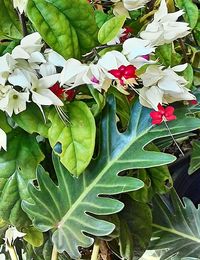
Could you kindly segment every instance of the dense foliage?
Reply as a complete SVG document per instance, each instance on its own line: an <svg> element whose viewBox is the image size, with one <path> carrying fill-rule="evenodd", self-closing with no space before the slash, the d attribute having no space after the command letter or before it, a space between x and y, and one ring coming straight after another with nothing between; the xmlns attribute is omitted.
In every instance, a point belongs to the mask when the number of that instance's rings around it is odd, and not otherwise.
<svg viewBox="0 0 200 260"><path fill-rule="evenodd" d="M200 215L199 210L188 197L181 200L173 187L173 177L169 167L186 154L190 154L190 164L187 170L190 175L200 168L199 114L200 93L198 89L200 82L200 37L199 0L193 0L4 0L0 0L0 201L0 259L54 260L75 259L148 259L200 259Z"/></svg>

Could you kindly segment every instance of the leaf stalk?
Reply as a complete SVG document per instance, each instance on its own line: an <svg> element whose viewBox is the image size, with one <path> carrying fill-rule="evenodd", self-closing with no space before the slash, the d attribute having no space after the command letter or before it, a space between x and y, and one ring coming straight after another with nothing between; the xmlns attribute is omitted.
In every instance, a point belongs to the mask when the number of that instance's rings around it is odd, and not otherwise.
<svg viewBox="0 0 200 260"><path fill-rule="evenodd" d="M91 260L97 260L98 258L99 251L100 245L100 240L98 239L96 239L93 247L91 258Z"/></svg>

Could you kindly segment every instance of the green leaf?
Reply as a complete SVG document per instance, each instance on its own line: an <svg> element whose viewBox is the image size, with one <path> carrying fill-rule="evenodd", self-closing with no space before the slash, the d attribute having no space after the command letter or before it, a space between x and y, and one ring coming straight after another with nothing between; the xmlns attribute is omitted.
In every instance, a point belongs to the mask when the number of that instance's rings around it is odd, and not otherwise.
<svg viewBox="0 0 200 260"><path fill-rule="evenodd" d="M183 16L186 22L188 22L191 28L194 29L195 25L196 26L198 19L198 8L196 4L194 4L192 0L175 0L175 2L177 6L179 9L183 9L185 13Z"/></svg>
<svg viewBox="0 0 200 260"><path fill-rule="evenodd" d="M52 240L59 252L66 251L73 258L77 259L80 255L78 251L78 247L88 247L93 243L93 239L89 234L96 236L104 236L110 234L114 228L113 224L95 218L93 215L106 215L113 214L120 211L123 207L123 203L111 198L99 195L114 195L139 189L143 186L143 182L133 177L118 176L119 172L127 169L138 168L153 167L173 162L175 158L174 156L158 152L150 151L144 151L144 147L154 139L170 135L169 131L163 125L156 127L152 127L151 120L149 114L150 110L143 107L137 102L133 105L129 127L123 134L119 132L116 125L116 109L114 97L110 96L105 107L101 124L100 139L100 150L96 159L92 161L85 171L78 179L72 177L60 162L58 157L53 157L54 166L59 184L55 185L48 175L42 168L38 169L37 177L39 185L39 189L30 184L29 191L34 202L33 204L26 201L23 202L23 208L31 218L35 226L43 232L51 229L53 233ZM193 118L182 118L168 123L173 134L188 131L199 127L200 120ZM88 214L92 212L92 216Z"/></svg>
<svg viewBox="0 0 200 260"><path fill-rule="evenodd" d="M8 123L7 120L7 118L4 112L2 111L0 111L0 127L3 131L7 133L11 131L12 129Z"/></svg>
<svg viewBox="0 0 200 260"><path fill-rule="evenodd" d="M0 23L0 37L3 38L13 38L20 39L22 36L21 32L21 28L16 12L14 11L13 4L11 0L0 0L0 18L1 16Z"/></svg>
<svg viewBox="0 0 200 260"><path fill-rule="evenodd" d="M117 35L119 31L122 27L126 19L126 16L117 16L112 18L103 24L99 31L98 35L98 39L101 44L105 44L110 41L114 39Z"/></svg>
<svg viewBox="0 0 200 260"><path fill-rule="evenodd" d="M102 25L111 18L113 17L113 15L109 15L105 13L104 12L99 10L95 10L95 19L98 27L101 28Z"/></svg>
<svg viewBox="0 0 200 260"><path fill-rule="evenodd" d="M192 153L191 157L190 166L188 172L190 174L194 173L194 172L200 168L200 141L193 141L192 146Z"/></svg>
<svg viewBox="0 0 200 260"><path fill-rule="evenodd" d="M88 87L91 94L92 95L95 102L92 106L91 109L92 114L93 112L94 117L96 117L102 110L105 105L105 98L98 90L94 89L94 87L90 85Z"/></svg>
<svg viewBox="0 0 200 260"><path fill-rule="evenodd" d="M71 103L67 105L67 113L69 117L69 124L64 124L57 113L53 109L49 115L49 119L52 124L49 130L48 135L51 147L53 148L56 153L58 145L61 149L57 153L60 157L63 164L70 172L76 176L80 175L85 169L88 165L93 155L95 142L96 130L95 121L93 116L89 108L85 103L80 101L76 101Z"/></svg>
<svg viewBox="0 0 200 260"><path fill-rule="evenodd" d="M67 59L72 57L76 58L80 58L81 54L85 53L89 51L96 46L97 42L97 28L95 20L94 12L92 6L88 4L86 0L69 0L65 1L61 0L29 0L28 2L27 11L28 17L31 21L36 29L41 35L48 45Z"/></svg>
<svg viewBox="0 0 200 260"><path fill-rule="evenodd" d="M154 230L153 235L151 242L150 249L168 249L166 253L164 253L160 260L171 259L172 256L176 254L177 259L181 259L184 257L197 257L199 260L200 250L200 207L196 208L190 200L184 197L182 202L173 190L170 197L172 201L172 208L166 200L159 197L155 199L153 215L153 226Z"/></svg>
<svg viewBox="0 0 200 260"><path fill-rule="evenodd" d="M184 73L181 73L185 79L186 81L187 79L188 83L186 86L186 87L190 89L192 86L193 81L194 77L193 69L191 65L189 63L187 67L183 72Z"/></svg>
<svg viewBox="0 0 200 260"><path fill-rule="evenodd" d="M40 247L43 243L44 242L43 233L42 233L35 228L33 227L27 227L29 228L25 228L24 227L23 232L27 234L22 238L34 247Z"/></svg>
<svg viewBox="0 0 200 260"><path fill-rule="evenodd" d="M161 63L162 64L166 66L172 66L179 65L182 59L182 56L178 53L175 52L172 47L172 44L165 44L161 46L159 46L157 47L155 53L156 57L158 58Z"/></svg>
<svg viewBox="0 0 200 260"><path fill-rule="evenodd" d="M110 87L108 91L109 94L113 94L115 96L116 100L116 106L117 114L121 120L122 126L125 129L127 126L129 121L130 115L130 103L126 95L125 95L120 92L114 87Z"/></svg>
<svg viewBox="0 0 200 260"><path fill-rule="evenodd" d="M41 136L46 137L48 136L48 130L50 126L48 123L45 123L45 119L44 119L42 114L38 106L32 103L28 105L26 110L22 112L17 115L13 115L13 118L16 123L23 129L27 132L31 134L36 133L40 134Z"/></svg>
<svg viewBox="0 0 200 260"><path fill-rule="evenodd" d="M0 154L0 218L15 226L24 226L29 222L26 214L22 211L21 206L21 199L28 199L29 195L27 189L27 185L28 181L35 178L36 169L38 165L44 158L34 137L27 134L21 131L15 130L8 134L8 147L7 152L1 151Z"/></svg>
<svg viewBox="0 0 200 260"><path fill-rule="evenodd" d="M133 200L127 196L123 196L122 200L125 204L124 208L120 214L120 236L119 238L120 252L123 259L139 259L143 254L147 248L152 234L152 216L150 207L147 204L138 202ZM127 230L127 232L124 231Z"/></svg>

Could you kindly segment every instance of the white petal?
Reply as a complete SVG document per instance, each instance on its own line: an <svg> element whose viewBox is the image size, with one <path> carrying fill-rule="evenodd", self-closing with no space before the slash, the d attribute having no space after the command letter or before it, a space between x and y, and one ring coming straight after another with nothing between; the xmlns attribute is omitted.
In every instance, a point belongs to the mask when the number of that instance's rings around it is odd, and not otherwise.
<svg viewBox="0 0 200 260"><path fill-rule="evenodd" d="M185 70L187 68L188 64L189 63L185 63L185 64L178 65L173 67L172 70L176 72L181 72Z"/></svg>
<svg viewBox="0 0 200 260"><path fill-rule="evenodd" d="M0 151L2 147L6 152L7 148L7 137L5 132L0 128Z"/></svg>

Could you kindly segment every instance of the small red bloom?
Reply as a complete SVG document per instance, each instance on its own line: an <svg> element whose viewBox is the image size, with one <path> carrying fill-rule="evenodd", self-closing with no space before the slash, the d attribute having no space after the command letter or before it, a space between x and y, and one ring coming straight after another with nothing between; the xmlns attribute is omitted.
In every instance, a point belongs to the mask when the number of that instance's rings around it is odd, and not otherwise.
<svg viewBox="0 0 200 260"><path fill-rule="evenodd" d="M50 86L50 90L59 98L62 98L63 97L64 89L60 87L60 85L58 82L56 83L51 87Z"/></svg>
<svg viewBox="0 0 200 260"><path fill-rule="evenodd" d="M67 90L60 87L60 85L58 82L56 83L51 87L50 86L50 90L59 98L61 99L63 98L67 98L65 99L69 101L73 100L74 96L75 98L76 93L74 89Z"/></svg>
<svg viewBox="0 0 200 260"><path fill-rule="evenodd" d="M131 27L127 26L123 28L126 30L123 32L123 36L120 37L120 42L122 43L129 38L130 38L132 33L133 33L133 29Z"/></svg>
<svg viewBox="0 0 200 260"><path fill-rule="evenodd" d="M171 121L176 119L176 116L172 113L174 113L174 108L171 106L169 106L165 108L159 103L157 107L158 109L158 111L154 111L150 112L150 116L152 119L152 124L156 124L158 125L162 123L164 121Z"/></svg>
<svg viewBox="0 0 200 260"><path fill-rule="evenodd" d="M197 100L191 100L189 101L191 105L195 105L199 103L198 102Z"/></svg>
<svg viewBox="0 0 200 260"><path fill-rule="evenodd" d="M132 79L137 77L136 74L136 67L135 67L132 65L124 66L126 65L121 65L118 69L114 69L107 71L110 73L115 77L120 80L120 84L123 85L124 85L124 79Z"/></svg>

